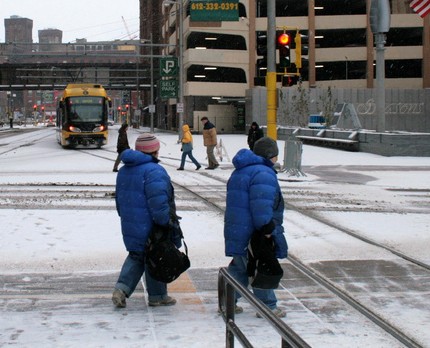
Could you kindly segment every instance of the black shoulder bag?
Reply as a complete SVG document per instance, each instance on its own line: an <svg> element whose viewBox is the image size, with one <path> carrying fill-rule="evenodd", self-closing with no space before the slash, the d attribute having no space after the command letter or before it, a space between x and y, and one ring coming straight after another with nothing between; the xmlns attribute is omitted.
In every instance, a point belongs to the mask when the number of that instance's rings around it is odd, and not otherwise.
<svg viewBox="0 0 430 348"><path fill-rule="evenodd" d="M172 232L170 227L165 227L157 225L154 225L147 242L145 256L146 268L150 275L156 280L166 283L170 283L176 279L190 267L190 261L188 257L188 249L181 233L181 237L185 248L185 253L178 249L172 240Z"/></svg>
<svg viewBox="0 0 430 348"><path fill-rule="evenodd" d="M259 231L255 231L250 240L248 247L248 256L247 273L251 280L250 282L252 287L263 289L275 289L278 287L283 275L283 270L275 254L275 246L272 237L267 237Z"/></svg>

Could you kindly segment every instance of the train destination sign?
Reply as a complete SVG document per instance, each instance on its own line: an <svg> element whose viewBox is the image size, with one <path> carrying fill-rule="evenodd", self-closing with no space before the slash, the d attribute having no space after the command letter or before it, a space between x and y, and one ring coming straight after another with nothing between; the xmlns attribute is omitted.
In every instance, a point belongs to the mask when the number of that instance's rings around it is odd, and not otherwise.
<svg viewBox="0 0 430 348"><path fill-rule="evenodd" d="M239 10L238 12L239 0L191 0L190 5L190 20L193 21L238 21L239 19Z"/></svg>

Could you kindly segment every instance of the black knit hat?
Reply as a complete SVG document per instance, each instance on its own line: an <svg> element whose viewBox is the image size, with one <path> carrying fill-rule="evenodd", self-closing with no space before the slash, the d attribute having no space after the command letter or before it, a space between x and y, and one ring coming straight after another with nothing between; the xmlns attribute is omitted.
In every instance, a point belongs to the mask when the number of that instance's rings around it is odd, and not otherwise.
<svg viewBox="0 0 430 348"><path fill-rule="evenodd" d="M277 154L279 153L276 141L268 137L263 137L256 141L253 148L253 152L257 155L267 159L270 159L279 155Z"/></svg>

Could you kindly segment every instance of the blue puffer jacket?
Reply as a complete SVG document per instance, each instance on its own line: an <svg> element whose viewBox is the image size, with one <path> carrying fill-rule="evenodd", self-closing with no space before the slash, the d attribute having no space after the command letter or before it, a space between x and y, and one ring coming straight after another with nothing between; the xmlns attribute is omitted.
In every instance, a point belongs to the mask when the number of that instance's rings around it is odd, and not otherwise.
<svg viewBox="0 0 430 348"><path fill-rule="evenodd" d="M286 258L288 253L288 246L284 235L283 222L284 202L280 188L272 162L254 154L253 152L247 149L242 149L237 153L233 159L235 169L230 178L227 185L227 198L225 216L224 234L225 240L225 252L226 256L246 256L248 243L253 232L272 221L276 226L272 234L276 247L276 256L279 258Z"/></svg>
<svg viewBox="0 0 430 348"><path fill-rule="evenodd" d="M118 213L121 218L121 225L124 243L126 247L127 251L144 251L147 239L154 223L163 226L168 226L171 219L172 209L175 211L173 192L173 188L171 184L170 178L165 169L159 164L157 159L151 156L135 150L127 149L121 155L121 159L124 165L119 171L116 182L116 206ZM177 240L176 245L179 247Z"/></svg>

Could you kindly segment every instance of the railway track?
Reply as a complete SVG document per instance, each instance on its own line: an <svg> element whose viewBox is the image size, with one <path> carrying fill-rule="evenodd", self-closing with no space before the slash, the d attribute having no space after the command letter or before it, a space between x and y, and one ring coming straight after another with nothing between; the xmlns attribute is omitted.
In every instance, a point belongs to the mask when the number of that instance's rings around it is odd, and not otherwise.
<svg viewBox="0 0 430 348"><path fill-rule="evenodd" d="M347 303L352 307L407 347L412 347L417 348L422 346L407 334L397 327L388 319L379 314L373 309L363 303L352 296L342 287L338 285L313 268L303 263L297 258L290 254L288 261L298 270L313 280ZM430 266L405 255L379 243L375 242L339 227L330 222L317 217L309 212L303 212L296 210L299 212L318 221L360 240L387 250L400 257L420 267L430 270ZM190 188L186 186L175 183L183 190L203 201L206 205L210 205L223 214L226 207L219 203L219 197L213 198L207 191L195 192L202 189L195 187ZM218 186L215 191L219 194L224 191ZM287 209L297 209L293 205L288 204ZM225 183L222 184L225 188Z"/></svg>
<svg viewBox="0 0 430 348"><path fill-rule="evenodd" d="M0 204L0 208L31 209L38 205L42 209L60 209L64 208L89 209L113 209L112 199L114 192L114 185L58 185L54 184L34 185L17 184L17 185L0 186L0 196L5 205ZM385 314L365 303L345 289L343 285L337 283L315 268L303 263L291 253L287 263L316 283L323 287L370 320L405 346L410 347L422 347L418 341L408 333L401 329L391 318L387 318ZM173 179L177 200L178 209L203 209L202 204L207 209L223 214L225 207L225 191L226 181L213 174L204 171L196 173L189 173L189 175L203 177L211 185L185 185L179 180ZM404 255L393 248L365 237L356 232L344 228L317 214L314 209L302 208L306 205L300 200L296 203L290 203L287 197L292 195L283 187L284 194L286 194L286 209L302 215L350 237L384 250L391 253L399 258L399 262L405 262L410 263L426 272L430 269L428 265L407 255ZM107 150L97 151L77 150L89 155L105 159L109 161L114 161L116 152ZM166 162L162 164L176 169L176 165ZM364 204L360 204L355 208L362 209ZM372 211L369 205L365 211ZM77 205L77 201L85 203ZM309 199L312 193L310 190ZM404 289L406 294L408 289Z"/></svg>
<svg viewBox="0 0 430 348"><path fill-rule="evenodd" d="M295 268L339 298L371 321L376 325L407 347L421 347L423 346L412 337L394 324L391 319L385 317L376 310L357 299L341 286L337 284L320 272L313 268L303 263L297 258L290 254L288 262ZM213 180L210 186L192 185L184 185L172 178L173 184L174 182L177 201L186 200L198 201L202 202L207 207L212 207L213 210L223 214L225 209L225 194L226 180L223 180L210 173L203 172L198 174ZM388 246L365 237L353 231L343 228L324 218L314 213L314 209L304 209L297 205L286 202L286 209L295 211L300 214L317 221L340 232L387 251L395 255L403 260L411 263L418 267L422 268L426 271L430 270L430 266L416 259L398 251ZM174 167L176 166L168 163L163 163L163 165ZM365 211L373 211L368 206ZM201 206L202 203L196 203Z"/></svg>
<svg viewBox="0 0 430 348"><path fill-rule="evenodd" d="M54 137L52 129L47 129L42 132L38 128L34 128L22 129L23 128L13 131L13 135L12 137L9 131L0 132L0 155L15 151L23 147L31 146L49 137ZM3 140L9 140L12 139L12 142L3 142Z"/></svg>
<svg viewBox="0 0 430 348"><path fill-rule="evenodd" d="M49 210L64 209L97 210L112 210L116 208L112 204L115 188L113 185L92 185L70 184L44 183L46 184L27 184L16 184L0 185L0 209L20 209Z"/></svg>

